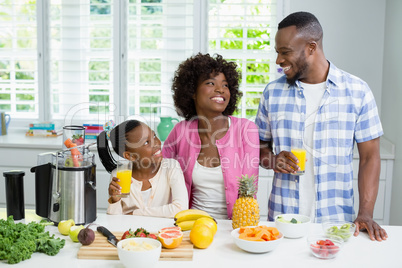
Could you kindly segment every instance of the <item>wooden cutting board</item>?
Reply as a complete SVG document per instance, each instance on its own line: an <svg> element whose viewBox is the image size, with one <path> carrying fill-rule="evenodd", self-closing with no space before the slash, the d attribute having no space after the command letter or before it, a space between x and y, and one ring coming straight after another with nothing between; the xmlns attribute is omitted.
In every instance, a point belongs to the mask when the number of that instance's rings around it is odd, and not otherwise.
<svg viewBox="0 0 402 268"><path fill-rule="evenodd" d="M107 238L98 232L95 232L95 239L93 243L87 246L82 246L79 250L77 255L78 259L91 259L114 260L119 260L117 248L110 244L107 240ZM189 238L189 232L183 232L183 238L182 242L178 248L172 249L166 249L162 247L160 261L192 261L193 255L193 245ZM122 237L123 232L111 232L118 238Z"/></svg>

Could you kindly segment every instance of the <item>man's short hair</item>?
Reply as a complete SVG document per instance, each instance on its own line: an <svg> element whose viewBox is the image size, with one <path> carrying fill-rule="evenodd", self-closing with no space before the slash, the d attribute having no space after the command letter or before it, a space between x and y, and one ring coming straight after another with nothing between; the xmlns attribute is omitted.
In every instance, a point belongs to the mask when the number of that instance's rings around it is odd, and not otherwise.
<svg viewBox="0 0 402 268"><path fill-rule="evenodd" d="M308 39L313 39L311 40L317 41L321 40L323 36L323 31L321 26L317 18L312 14L308 12L296 12L289 15L282 20L278 25L278 30L291 26L296 26L297 31Z"/></svg>

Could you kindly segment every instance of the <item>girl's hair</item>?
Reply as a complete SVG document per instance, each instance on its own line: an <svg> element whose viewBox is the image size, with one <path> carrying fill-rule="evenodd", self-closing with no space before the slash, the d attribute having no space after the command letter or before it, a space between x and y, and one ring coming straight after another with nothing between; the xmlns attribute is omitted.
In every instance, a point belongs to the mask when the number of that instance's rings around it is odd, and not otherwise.
<svg viewBox="0 0 402 268"><path fill-rule="evenodd" d="M241 77L239 71L238 73L236 63L225 60L221 55L217 54L213 57L208 54L204 54L198 53L198 54L189 58L180 64L174 75L172 89L174 104L178 115L184 117L187 121L198 115L197 114L193 97L196 92L199 83L213 76L223 73L228 83L230 92L230 98L227 108L223 111L223 115L232 115L237 108L237 103L242 95L241 91L239 89L239 81Z"/></svg>
<svg viewBox="0 0 402 268"><path fill-rule="evenodd" d="M116 126L116 127L111 130L109 139L112 145L113 149L119 156L124 157L123 154L127 149L126 145L127 141L127 133L141 125L141 122L137 120L128 120ZM104 131L98 135L97 140L97 148L99 157L102 163L106 170L110 173L117 167L117 162L114 158L110 149L108 141L106 132Z"/></svg>

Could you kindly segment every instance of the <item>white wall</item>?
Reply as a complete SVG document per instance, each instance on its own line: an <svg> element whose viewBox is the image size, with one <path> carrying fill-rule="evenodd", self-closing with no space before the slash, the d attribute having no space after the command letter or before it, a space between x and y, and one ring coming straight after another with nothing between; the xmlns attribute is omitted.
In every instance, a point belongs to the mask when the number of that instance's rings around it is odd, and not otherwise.
<svg viewBox="0 0 402 268"><path fill-rule="evenodd" d="M385 29L384 50L383 87L382 102L382 122L385 134L390 141L396 145L396 156L393 173L393 182L391 204L390 224L395 225L402 225L402 211L401 207L402 201L402 182L400 174L402 174L402 120L400 115L402 114L402 87L400 77L402 70L401 59L402 61L402 52L401 48L402 40L402 16L402 1L398 0L387 0Z"/></svg>
<svg viewBox="0 0 402 268"><path fill-rule="evenodd" d="M383 45L386 1L382 0L293 0L284 0L288 2L290 13L298 11L307 11L313 13L318 19L323 27L324 35L324 52L328 60L332 61L337 67L342 69L361 78L367 82L373 92L380 113L381 112L383 53Z"/></svg>

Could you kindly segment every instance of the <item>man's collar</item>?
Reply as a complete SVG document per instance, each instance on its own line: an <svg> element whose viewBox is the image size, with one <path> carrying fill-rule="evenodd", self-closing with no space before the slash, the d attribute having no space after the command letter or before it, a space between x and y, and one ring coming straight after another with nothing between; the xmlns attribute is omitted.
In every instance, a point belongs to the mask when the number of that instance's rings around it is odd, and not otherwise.
<svg viewBox="0 0 402 268"><path fill-rule="evenodd" d="M339 71L337 67L332 63L328 60L327 60L329 64L329 70L326 81L326 89L329 93L330 91L330 84L332 84L336 86L339 81L338 81L339 74L338 76ZM301 88L301 85L299 80L298 79L295 83L295 86L299 88ZM289 89L293 86L289 84L288 83L288 87Z"/></svg>

